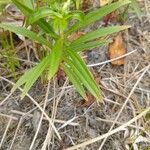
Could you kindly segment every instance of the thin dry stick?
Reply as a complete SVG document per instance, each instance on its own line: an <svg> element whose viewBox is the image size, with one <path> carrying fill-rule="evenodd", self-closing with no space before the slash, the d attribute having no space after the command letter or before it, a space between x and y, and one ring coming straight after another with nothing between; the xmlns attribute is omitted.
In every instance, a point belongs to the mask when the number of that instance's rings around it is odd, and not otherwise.
<svg viewBox="0 0 150 150"><path fill-rule="evenodd" d="M129 127L142 130L142 131L148 135L150 138L150 134L142 127L137 126L133 125L129 125ZM109 119L97 118L96 119L97 121L101 121L105 122L110 123L112 124L114 121ZM125 124L122 122L118 122L117 120L116 124L121 125Z"/></svg>
<svg viewBox="0 0 150 150"><path fill-rule="evenodd" d="M20 113L22 113L23 117L26 117L26 116L31 116L31 113L38 108L37 106L25 113L20 112ZM54 97L50 98L50 99L49 98L47 104L48 104L48 102L50 102ZM39 103L40 106L44 105L44 103L43 102ZM48 120L44 116L43 119ZM59 94L58 94L57 97ZM19 113L19 112L18 113ZM33 116L33 115L32 115Z"/></svg>
<svg viewBox="0 0 150 150"><path fill-rule="evenodd" d="M10 125L12 120L12 118L9 118L9 120L4 133L2 139L0 143L0 148L1 148L5 138Z"/></svg>
<svg viewBox="0 0 150 150"><path fill-rule="evenodd" d="M52 133L52 129L50 125L49 126L45 140L44 139L43 145L41 150L45 150L48 144L48 141L52 140L51 139ZM56 97L55 90L55 82L53 79L54 85L54 94L53 103L53 107L54 107L55 103L55 95ZM52 118L51 116L52 122L54 122L53 115L53 110L52 112ZM53 109L54 109L54 108L53 108Z"/></svg>
<svg viewBox="0 0 150 150"><path fill-rule="evenodd" d="M137 51L138 50L133 50L135 51L132 51L123 55L113 59L102 62L88 65L89 67L93 67L101 65L106 64L111 62L125 57Z"/></svg>
<svg viewBox="0 0 150 150"><path fill-rule="evenodd" d="M11 116L6 114L0 113L0 116L7 117L5 118L10 118L14 120L18 120L18 118Z"/></svg>
<svg viewBox="0 0 150 150"><path fill-rule="evenodd" d="M29 150L32 150L34 144L40 129L43 118L44 114L42 112L41 117L42 118L40 118L38 126L35 134L31 144ZM49 92L50 86L50 80L49 80L47 88L46 97L45 95L45 100L43 108L43 111L45 111L46 106L48 99Z"/></svg>
<svg viewBox="0 0 150 150"><path fill-rule="evenodd" d="M114 122L111 127L109 131L107 132L110 132L112 130L120 116L123 110L130 99L130 98L134 92L135 89L145 74L148 70L150 66L150 65L148 66L147 66L137 81L133 87L127 98L124 103L119 112L115 120L114 121ZM101 150L107 139L106 137L101 144L100 148L98 149Z"/></svg>
<svg viewBox="0 0 150 150"><path fill-rule="evenodd" d="M21 112L21 111L17 111L17 110L11 110L11 113L17 114L17 115L22 115L23 118L26 116L32 118L33 116L32 114L26 114L27 113ZM63 124L66 123L68 121L56 119L54 120L55 123ZM79 126L79 123L76 123L76 122L71 122L71 123L69 123L68 125L71 125L71 126ZM18 120L18 118L14 117L11 118L15 120ZM43 120L48 120L45 117L43 117ZM10 116L8 116L8 118L10 118ZM1 113L0 113L1 116ZM5 116L5 115L2 115ZM7 116L6 116L7 117Z"/></svg>
<svg viewBox="0 0 150 150"><path fill-rule="evenodd" d="M44 115L49 122L56 134L60 141L61 139L61 138L59 134L59 133L56 128L52 122L52 121L49 117L45 112L44 110L43 112L43 110L39 104L28 94L25 95L38 107L36 108L40 108L39 109ZM0 75L0 79L4 80L9 83L13 85L14 85L14 83L5 78L1 76ZM23 89L19 87L18 89L22 92L23 92Z"/></svg>
<svg viewBox="0 0 150 150"><path fill-rule="evenodd" d="M16 138L17 134L22 122L23 118L20 118L19 122L16 129L15 133L10 146L9 149L10 150L11 150Z"/></svg>
<svg viewBox="0 0 150 150"><path fill-rule="evenodd" d="M52 115L51 116L52 122L54 122L57 109L57 105L58 99L56 99L56 92L55 81L53 77L53 82L54 86L53 84L54 88L54 95L53 104ZM48 132L48 136L45 137L47 137L46 139L46 143L45 146L46 144L45 150L48 145L48 149L49 148L51 140L53 136L53 134L51 126L49 126ZM44 148L43 146L42 149Z"/></svg>
<svg viewBox="0 0 150 150"><path fill-rule="evenodd" d="M132 103L132 101L129 101L130 106L134 117L136 116L136 114L134 106ZM119 83L119 86L120 84L121 86L120 85L119 88L121 92L122 93L126 92L125 91L122 87L122 84ZM117 82L116 81L112 81L115 82L117 85ZM137 125L137 122L134 123Z"/></svg>
<svg viewBox="0 0 150 150"><path fill-rule="evenodd" d="M118 127L113 130L111 130L111 131L107 133L97 137L89 140L77 145L71 147L64 150L75 150L79 148L84 147L91 144L101 140L114 134L120 131L124 130L124 128L125 128L133 123L142 117L150 111L150 107L149 107L146 109L141 113L129 121Z"/></svg>
<svg viewBox="0 0 150 150"><path fill-rule="evenodd" d="M78 118L74 116L73 118L69 120L60 127L59 126L58 131L63 128L65 127L76 119Z"/></svg>
<svg viewBox="0 0 150 150"><path fill-rule="evenodd" d="M56 105L57 102L55 101L57 100L56 97L56 86L55 88L56 84L55 86L55 80L53 78L53 82L54 86L53 84L54 88L54 94L53 105L52 114L52 118L51 116L52 121L54 121L56 112L56 107L55 109Z"/></svg>
<svg viewBox="0 0 150 150"><path fill-rule="evenodd" d="M44 142L43 143L42 150L45 150L47 146L48 142L50 138L50 134L52 131L51 132L51 127L49 126L47 134ZM57 100L58 103L59 101L63 95L65 88L64 88L66 85L68 81L69 80L66 80L63 86L60 94ZM55 119L53 118L54 123L55 121ZM54 93L55 95L55 90ZM58 104L57 102L57 104L56 107ZM56 110L55 113L56 115Z"/></svg>
<svg viewBox="0 0 150 150"><path fill-rule="evenodd" d="M5 99L1 101L0 106L2 106L4 102L6 102L8 99L12 94L11 92Z"/></svg>
<svg viewBox="0 0 150 150"><path fill-rule="evenodd" d="M38 108L37 106L35 107L26 113L24 113L16 111L12 110L12 112L17 113L18 112L20 114L21 113L21 115L25 115L23 117L29 116L30 118L31 116L31 114L29 113L31 113ZM54 97L51 98L47 101L49 102L55 98L60 97L58 96L62 94L60 93L58 94ZM55 119L54 122L63 123L67 122L66 121ZM38 104L40 105L41 106L45 103L42 102ZM66 88L67 87L63 87L59 89L62 89L63 88L64 91ZM75 126L75 124L78 125L80 124L74 123L72 125L74 124ZM42 119L47 120L45 117ZM66 79L66 81L67 81L67 80ZM48 103L47 102L47 104L48 104Z"/></svg>
<svg viewBox="0 0 150 150"><path fill-rule="evenodd" d="M50 135L51 131L51 127L49 126L46 137L43 143L43 145L41 150L46 150L47 145Z"/></svg>

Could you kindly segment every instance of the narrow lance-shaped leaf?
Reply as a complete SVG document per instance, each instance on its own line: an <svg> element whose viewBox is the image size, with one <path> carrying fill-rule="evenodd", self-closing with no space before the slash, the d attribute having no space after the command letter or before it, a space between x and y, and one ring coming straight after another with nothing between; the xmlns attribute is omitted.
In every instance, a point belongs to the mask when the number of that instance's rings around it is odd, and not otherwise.
<svg viewBox="0 0 150 150"><path fill-rule="evenodd" d="M85 16L83 21L81 22L79 22L72 26L68 32L68 34L69 34L78 30L84 27L86 27L91 24L101 19L108 14L114 11L122 6L123 6L130 3L130 0L120 0L117 2L115 2L111 4L105 6L101 8L95 10L89 13Z"/></svg>
<svg viewBox="0 0 150 150"><path fill-rule="evenodd" d="M63 41L64 40L60 39L57 41L56 42L53 49L52 48L52 53L51 54L49 67L48 78L51 79L55 74L58 70L60 62L61 62L63 47Z"/></svg>
<svg viewBox="0 0 150 150"><path fill-rule="evenodd" d="M74 51L79 52L86 50L89 50L100 46L105 45L113 41L111 40L99 40L90 42L84 43L82 43L74 45L67 46L70 48L68 49L73 49Z"/></svg>
<svg viewBox="0 0 150 150"><path fill-rule="evenodd" d="M34 68L33 69L29 77L29 78L26 83L24 87L23 93L22 93L21 97L23 98L33 85L35 82L40 76L45 69L47 69L48 66L50 62L50 55L47 56L47 57L43 59L41 63L39 64Z"/></svg>
<svg viewBox="0 0 150 150"><path fill-rule="evenodd" d="M91 93L98 101L101 100L101 94L100 90L96 90L95 92L95 86L92 86L94 85L90 83L94 82L94 79L89 78L88 74L86 73L85 72L84 68L79 68L78 65L77 65L72 61L69 59L65 61L67 62L67 64L72 67L73 72L75 72L77 78L79 78L79 79L86 89L90 92L91 92Z"/></svg>
<svg viewBox="0 0 150 150"><path fill-rule="evenodd" d="M45 32L46 33L47 33L54 37L55 38L57 38L58 37L56 33L55 33L53 29L50 25L50 24L45 21L44 19L40 19L37 23ZM23 12L26 17L29 17L34 11L34 10L28 7L17 0L12 0L13 3Z"/></svg>
<svg viewBox="0 0 150 150"><path fill-rule="evenodd" d="M47 17L58 16L56 17L62 18L62 15L58 14L60 13L55 12L49 8L47 7L43 7L41 8L40 8L36 10L29 16L28 21L29 24L32 24L36 22L42 18Z"/></svg>
<svg viewBox="0 0 150 150"><path fill-rule="evenodd" d="M68 14L67 14L65 18L67 19L71 19L69 20L73 19L81 21L85 20L84 19L85 14L81 11L72 11Z"/></svg>
<svg viewBox="0 0 150 150"><path fill-rule="evenodd" d="M74 69L78 74L79 77L81 75L80 79L83 81L84 85L96 98L97 99L101 99L101 91L97 84L96 83L93 76L87 67L85 63L77 53L71 50L66 50L68 54L68 57L71 56L69 57L71 58L67 58L66 62L69 63L71 64L69 65L73 65L70 67L74 68Z"/></svg>
<svg viewBox="0 0 150 150"><path fill-rule="evenodd" d="M36 33L33 32L23 27L16 26L7 24L0 24L0 28L2 28L6 30L8 30L17 34L19 34L29 38L33 40L34 41L39 42L37 43L43 44L49 47L50 49L51 47L51 46L49 42L41 36L36 34Z"/></svg>
<svg viewBox="0 0 150 150"><path fill-rule="evenodd" d="M66 63L66 65L62 65L63 68L65 72L69 78L70 81L72 82L76 89L85 100L87 100L87 98L86 93L81 81L72 69L70 65L69 67Z"/></svg>
<svg viewBox="0 0 150 150"><path fill-rule="evenodd" d="M120 32L118 31L124 30L130 27L131 26L113 26L109 27L106 27L98 29L94 31L90 32L85 35L82 36L73 42L72 42L70 46L72 47L73 46L79 45L79 44L94 40L96 40L98 38L109 35L113 33Z"/></svg>
<svg viewBox="0 0 150 150"><path fill-rule="evenodd" d="M46 68L47 68L50 62L50 55L47 56L36 66L30 70L25 73L17 82L12 89L12 93L13 92L19 87L24 84L25 84L23 90L23 94L22 92L21 98L25 98L24 97L33 85L35 82Z"/></svg>
<svg viewBox="0 0 150 150"><path fill-rule="evenodd" d="M78 66L78 69L84 73L82 74L86 76L85 77L87 80L88 78L90 82L91 81L93 80L94 81L94 78L92 74L89 70L86 65L82 59L77 53L73 51L68 49L67 52L69 54L67 55L71 57L71 61L74 62L72 63L76 65L74 66ZM96 83L94 82L91 82L91 86L93 84L95 86L95 90L97 90L98 89Z"/></svg>
<svg viewBox="0 0 150 150"><path fill-rule="evenodd" d="M17 0L12 0L12 1L21 11L22 12L23 12L25 16L26 16L30 15L33 11L33 10L22 3Z"/></svg>
<svg viewBox="0 0 150 150"><path fill-rule="evenodd" d="M14 92L17 88L26 83L26 81L29 79L31 72L32 74L33 68L29 70L24 73L24 75L22 75L16 83L11 90L11 92Z"/></svg>

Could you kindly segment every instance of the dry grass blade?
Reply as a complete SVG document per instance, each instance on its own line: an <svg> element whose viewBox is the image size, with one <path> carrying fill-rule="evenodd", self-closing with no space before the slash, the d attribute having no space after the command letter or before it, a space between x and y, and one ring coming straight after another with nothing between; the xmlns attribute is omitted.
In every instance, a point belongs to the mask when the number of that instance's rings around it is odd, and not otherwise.
<svg viewBox="0 0 150 150"><path fill-rule="evenodd" d="M43 112L42 112L39 122L38 126L36 130L36 132L33 139L31 144L29 150L32 150L33 149L33 145L34 145L36 139L40 129L43 118L44 114L43 116ZM47 91L45 96L45 100L43 108L43 111L45 111L46 106L48 99L49 92L50 86L50 80L49 80L47 88Z"/></svg>
<svg viewBox="0 0 150 150"><path fill-rule="evenodd" d="M1 101L0 105L1 107L4 103L5 102L7 101L12 94L13 93L9 93L9 95L2 101Z"/></svg>
<svg viewBox="0 0 150 150"><path fill-rule="evenodd" d="M0 143L0 148L1 148L7 134L7 132L11 124L12 118L9 118L9 120L3 135Z"/></svg>
<svg viewBox="0 0 150 150"><path fill-rule="evenodd" d="M69 120L61 126L58 130L59 130L65 127L76 119L78 117L73 117L73 118Z"/></svg>
<svg viewBox="0 0 150 150"><path fill-rule="evenodd" d="M18 120L18 118L11 116L6 114L0 113L0 117L1 116L14 120Z"/></svg>
<svg viewBox="0 0 150 150"><path fill-rule="evenodd" d="M129 125L129 127L142 130L142 131L148 135L149 137L150 135L147 131L146 132L144 128L139 126L133 125ZM96 120L105 122L113 124L115 122L112 120L99 118L96 118ZM121 125L125 124L122 122L118 122L117 120L116 124Z"/></svg>
<svg viewBox="0 0 150 150"><path fill-rule="evenodd" d="M60 100L64 93L65 88L64 88L66 85L68 81L69 80L66 80L63 86L59 96L57 99L54 98L53 105L52 116L52 118L51 118L54 123L56 119L55 120L57 109L57 107ZM48 146L52 137L52 129L50 125L49 126L47 133L47 134L43 143L42 150L45 150L47 146L47 144ZM56 92L55 94L56 91L55 90L55 80L54 83L54 97L55 97ZM65 124L69 122L67 121L65 122L63 123ZM69 123L71 123L70 121Z"/></svg>
<svg viewBox="0 0 150 150"><path fill-rule="evenodd" d="M100 136L84 142L80 144L73 146L69 148L64 149L67 150L74 150L78 149L82 147L84 147L91 144L101 140L110 136L114 134L123 130L127 127L133 123L137 120L144 116L146 114L150 111L150 107L149 107L146 109L138 115L129 121L118 127L114 129L107 133Z"/></svg>
<svg viewBox="0 0 150 150"><path fill-rule="evenodd" d="M35 104L44 115L47 119L51 125L52 127L59 139L61 139L61 138L56 128L52 122L52 121L49 117L43 110L39 104L28 94L25 95ZM14 85L14 83L5 78L1 76L0 75L0 79L4 80L9 83L13 85ZM21 88L18 89L22 92L24 90Z"/></svg>
<svg viewBox="0 0 150 150"><path fill-rule="evenodd" d="M100 136L84 142L80 144L74 146L66 149L64 150L72 150L87 146L88 145L103 139L107 140L106 139L113 134L118 132L124 130L124 128L130 125L140 118L146 114L150 111L150 107L149 107L146 109L141 113L129 121L120 126L113 130L112 129L114 126L119 117L122 112L122 111L126 105L129 100L135 89L135 88L141 80L146 72L147 72L150 66L150 65L148 66L147 66L141 75L138 79L133 88L128 96L126 100L121 108L121 109L118 114L118 115L115 120L109 132ZM104 144L104 143L105 142L101 143ZM99 147L102 148L102 147L103 146Z"/></svg>
<svg viewBox="0 0 150 150"><path fill-rule="evenodd" d="M138 50L134 50L132 51L127 53L123 55L113 59L102 62L88 65L90 67L94 67L98 66L112 62L120 59L130 55L133 53L134 53Z"/></svg>
<svg viewBox="0 0 150 150"><path fill-rule="evenodd" d="M150 65L146 67L141 75L138 79L134 86L133 87L127 98L121 108L116 118L115 118L114 122L111 127L109 131L108 130L108 134L114 127L116 123L116 122L119 118L123 110L128 102L129 102L130 98L134 92L135 90L135 89L145 74L149 69L150 67ZM108 138L105 138L100 147L99 150L101 150L103 146L107 139Z"/></svg>
<svg viewBox="0 0 150 150"><path fill-rule="evenodd" d="M18 131L21 125L22 121L23 118L20 118L19 122L16 129L15 133L10 146L9 149L10 150L11 150L15 141L17 134Z"/></svg>
<svg viewBox="0 0 150 150"><path fill-rule="evenodd" d="M29 114L15 110L13 110L10 112L14 114L21 115L23 117L27 116L28 117L33 118L33 115L31 114ZM57 119L56 119L55 118L54 123L64 124L68 121ZM1 115L5 117L11 118L15 120L18 120L18 118L10 116L3 114L0 113L0 115ZM79 126L79 124L75 122L72 122L67 125L75 126ZM47 118L45 117L43 117L43 120L47 120ZM118 103L118 105L119 105L119 104ZM120 103L120 105L121 105L121 104Z"/></svg>

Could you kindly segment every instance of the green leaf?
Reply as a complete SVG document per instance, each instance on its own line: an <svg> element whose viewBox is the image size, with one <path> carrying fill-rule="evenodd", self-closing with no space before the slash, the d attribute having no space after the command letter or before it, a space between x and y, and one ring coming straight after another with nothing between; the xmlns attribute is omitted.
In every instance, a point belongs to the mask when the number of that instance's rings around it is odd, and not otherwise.
<svg viewBox="0 0 150 150"><path fill-rule="evenodd" d="M56 16L60 18L62 18L62 15L58 14L60 13L55 12L49 8L47 7L44 7L40 8L36 10L31 14L30 15L28 19L28 23L31 24L35 23L36 22L42 18L47 17L51 17Z"/></svg>
<svg viewBox="0 0 150 150"><path fill-rule="evenodd" d="M72 11L66 15L65 18L69 20L73 19L77 20L82 21L84 20L84 16L85 16L83 12L81 11Z"/></svg>
<svg viewBox="0 0 150 150"><path fill-rule="evenodd" d="M94 41L86 43L82 43L74 45L69 45L69 47L68 45L69 49L73 49L74 51L79 52L86 50L88 50L101 46L109 43L113 41L111 40L99 40L101 41L98 40L96 41Z"/></svg>
<svg viewBox="0 0 150 150"><path fill-rule="evenodd" d="M83 22L79 22L72 26L70 30L68 31L68 35L69 34L78 30L84 27L86 27L91 24L101 19L108 14L114 11L122 6L130 3L130 0L120 0L117 2L115 2L105 6L101 8L95 10L91 12L86 15Z"/></svg>
<svg viewBox="0 0 150 150"><path fill-rule="evenodd" d="M12 0L13 3L20 9L22 13L24 13L25 16L29 16L31 12L32 14L33 10L29 7L25 5L18 0Z"/></svg>
<svg viewBox="0 0 150 150"><path fill-rule="evenodd" d="M77 74L75 74L75 73L70 66L66 65L62 65L63 68L65 72L69 78L70 81L72 82L76 89L85 100L87 100L87 98L86 93L81 81L77 76Z"/></svg>
<svg viewBox="0 0 150 150"><path fill-rule="evenodd" d="M40 19L37 23L43 30L44 32L45 30L45 33L49 34L55 38L57 38L58 37L56 33L55 33L53 29L50 25L50 24L45 21L44 19ZM19 0L12 0L12 1L24 14L27 18L34 12L34 10L18 1Z"/></svg>
<svg viewBox="0 0 150 150"><path fill-rule="evenodd" d="M50 62L50 55L47 56L36 66L30 70L25 73L17 82L14 86L11 91L13 92L19 87L24 84L25 84L23 89L23 93L21 94L21 98L25 98L24 97L33 85L35 82L46 68L47 68Z"/></svg>
<svg viewBox="0 0 150 150"><path fill-rule="evenodd" d="M51 46L49 42L41 36L39 35L36 34L38 33L35 33L23 27L16 26L7 24L0 24L0 28L2 28L6 30L8 30L17 34L19 34L29 38L32 39L32 40L44 45L49 46L47 47L51 48Z"/></svg>
<svg viewBox="0 0 150 150"><path fill-rule="evenodd" d="M49 67L50 67L49 74L49 78L52 78L54 76L58 69L62 54L62 44L63 46L62 40L58 40L55 45L53 50L51 54L47 56L36 66L30 70L25 73L17 82L12 89L12 93L13 92L19 87L24 84L25 84L23 90L23 94L22 92L21 98L25 98L24 97L33 85L35 82L37 80L44 70L45 70Z"/></svg>
<svg viewBox="0 0 150 150"><path fill-rule="evenodd" d="M26 83L26 82L29 78L31 73L32 73L33 69L32 71L33 68L25 72L25 74L20 77L20 78L16 83L11 90L11 92L14 92L17 88Z"/></svg>
<svg viewBox="0 0 150 150"><path fill-rule="evenodd" d="M75 46L80 44L82 43L86 43L86 42L94 40L101 37L109 35L113 33L120 32L118 31L124 30L130 27L131 26L110 26L112 27L107 27L101 28L86 34L87 35L84 35L79 38L70 44L71 48L72 46L76 47Z"/></svg>
<svg viewBox="0 0 150 150"><path fill-rule="evenodd" d="M58 70L60 62L61 62L63 47L63 41L64 40L60 39L57 41L56 42L53 49L52 50L51 56L50 59L50 64L49 62L50 65L48 75L49 80L53 77Z"/></svg>
<svg viewBox="0 0 150 150"><path fill-rule="evenodd" d="M82 82L87 89L94 95L97 100L100 100L101 98L101 91L97 84L96 83L93 76L87 67L85 63L79 55L75 52L71 50L66 50L68 54L67 54L69 58L65 58L67 59L65 60L67 64L69 64L73 70L77 75L77 76Z"/></svg>
<svg viewBox="0 0 150 150"><path fill-rule="evenodd" d="M34 0L20 0L21 4L22 3L31 9L34 9Z"/></svg>

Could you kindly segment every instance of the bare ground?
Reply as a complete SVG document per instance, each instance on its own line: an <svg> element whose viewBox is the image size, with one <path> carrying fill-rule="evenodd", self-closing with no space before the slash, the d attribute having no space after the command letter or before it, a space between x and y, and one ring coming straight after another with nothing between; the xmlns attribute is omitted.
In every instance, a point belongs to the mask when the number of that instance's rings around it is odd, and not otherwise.
<svg viewBox="0 0 150 150"><path fill-rule="evenodd" d="M93 50L86 53L87 61L91 68L101 80L102 89L104 97L104 102L99 104L95 102L90 106L86 107L82 107L79 105L82 99L71 85L66 80L61 87L56 81L51 81L50 86L42 85L39 80L27 96L22 100L20 100L20 92L19 90L12 94L9 92L14 82L9 75L5 75L5 71L0 68L0 150L26 150L30 149L35 150L40 150L44 143L48 145L48 150L60 150L68 148L68 150L74 149L89 150L126 150L130 145L130 149L137 148L139 150L145 150L150 148L150 121L143 111L150 109L150 49L150 2L147 0L141 2L141 6L143 10L142 21L135 14L131 14L126 24L130 24L132 28L124 33L124 36L126 40L128 53L125 57L126 61L125 66L113 67L107 57L107 45ZM27 61L22 61L22 65L30 65L25 53L23 59ZM103 24L101 22L92 26L92 28L99 27ZM40 112L44 112L43 116ZM50 125L54 123L53 127ZM44 111L44 105L46 106Z"/></svg>

